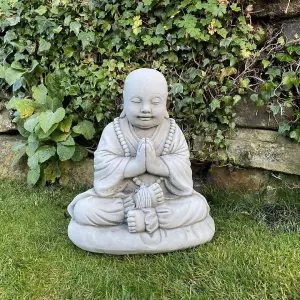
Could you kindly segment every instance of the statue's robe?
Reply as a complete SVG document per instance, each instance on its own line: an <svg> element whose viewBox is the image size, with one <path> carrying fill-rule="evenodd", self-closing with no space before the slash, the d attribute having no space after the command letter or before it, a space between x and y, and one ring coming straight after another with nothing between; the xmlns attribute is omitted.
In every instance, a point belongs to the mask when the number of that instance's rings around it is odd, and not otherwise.
<svg viewBox="0 0 300 300"><path fill-rule="evenodd" d="M138 146L140 140L126 117L119 119L122 132L130 151L130 157L126 157L123 150L114 128L114 124L110 123L103 131L98 147L95 153L94 164L94 188L91 189L79 195L70 203L68 210L73 219L78 223L83 225L104 226L118 225L122 223L126 222L126 217L124 204L130 197L138 187L130 178L124 178L124 171L129 161L135 158ZM190 167L189 152L187 144L183 134L177 124L176 124L172 142L166 155L162 155L165 143L168 138L170 126L170 119L165 119L163 123L157 127L151 139L157 156L161 157L163 161L169 169L169 176L160 183L164 193L164 202L155 208L144 208L146 228L149 233L155 231L158 227L168 229L190 225L199 222L207 217L209 213L209 207L204 197L193 190L192 172ZM143 183L150 184L155 182L159 177L146 173L139 177Z"/></svg>

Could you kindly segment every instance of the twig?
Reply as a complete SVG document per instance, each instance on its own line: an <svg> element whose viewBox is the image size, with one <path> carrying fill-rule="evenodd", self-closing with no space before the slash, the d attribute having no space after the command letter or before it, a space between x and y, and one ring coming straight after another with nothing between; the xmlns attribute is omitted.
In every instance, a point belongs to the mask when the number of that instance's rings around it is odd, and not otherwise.
<svg viewBox="0 0 300 300"><path fill-rule="evenodd" d="M288 0L288 2L285 12L285 14L287 14L290 3L290 0Z"/></svg>

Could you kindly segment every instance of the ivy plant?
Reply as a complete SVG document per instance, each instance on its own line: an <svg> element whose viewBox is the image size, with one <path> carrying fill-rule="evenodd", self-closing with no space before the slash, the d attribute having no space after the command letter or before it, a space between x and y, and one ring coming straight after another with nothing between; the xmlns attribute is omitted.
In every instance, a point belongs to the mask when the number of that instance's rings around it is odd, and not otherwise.
<svg viewBox="0 0 300 300"><path fill-rule="evenodd" d="M259 104L278 94L279 105L295 105L294 92L298 93L299 73L296 64L290 69L290 63L294 64L294 55L299 55L298 45L289 44L285 47L280 40L277 54L268 55L257 47L264 35L262 28L251 24L251 17L237 0L202 0L164 1L145 0L141 1L121 0L103 1L87 0L82 1L59 0L46 1L32 0L0 0L0 84L8 109L14 111L14 120L25 142L15 147L19 157L26 155L29 168L28 184L36 184L40 179L44 182L55 182L60 176L60 162L68 160L79 161L94 151L103 128L119 114L122 108L122 94L123 82L130 71L140 67L147 67L159 70L166 76L169 83L169 111L183 130L192 150L195 135L205 136L203 150L191 153L193 159L208 160L219 160L218 150L227 147L226 133L235 128L234 106L250 92L252 100ZM299 141L299 112L296 108L295 118L291 123L282 125L280 129ZM259 62L266 77L256 80L253 72L247 72L252 61ZM275 114L278 109L273 107Z"/></svg>

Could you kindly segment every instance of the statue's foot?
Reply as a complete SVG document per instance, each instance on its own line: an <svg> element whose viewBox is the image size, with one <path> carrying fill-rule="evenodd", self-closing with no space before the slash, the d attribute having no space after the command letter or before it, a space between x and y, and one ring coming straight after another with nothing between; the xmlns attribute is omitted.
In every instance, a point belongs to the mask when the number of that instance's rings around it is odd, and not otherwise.
<svg viewBox="0 0 300 300"><path fill-rule="evenodd" d="M156 207L158 205L163 203L164 202L164 198L163 191L159 184L157 183L155 183L148 187L148 190L151 196L152 207Z"/></svg>
<svg viewBox="0 0 300 300"><path fill-rule="evenodd" d="M132 210L127 213L127 217L128 229L130 233L143 232L145 232L146 228L145 221L145 215L143 211L141 210Z"/></svg>
<svg viewBox="0 0 300 300"><path fill-rule="evenodd" d="M129 196L123 200L124 206L125 217L127 218L127 215L129 211L134 210L135 206L135 203L131 195Z"/></svg>

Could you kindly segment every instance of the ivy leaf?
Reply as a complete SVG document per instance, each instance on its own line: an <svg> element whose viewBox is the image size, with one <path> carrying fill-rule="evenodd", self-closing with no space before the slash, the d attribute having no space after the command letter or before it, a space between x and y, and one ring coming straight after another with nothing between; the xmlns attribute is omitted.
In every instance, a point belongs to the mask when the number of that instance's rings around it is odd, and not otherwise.
<svg viewBox="0 0 300 300"><path fill-rule="evenodd" d="M294 130L290 132L290 136L291 138L297 140L295 141L300 142L300 129L295 129L297 130Z"/></svg>
<svg viewBox="0 0 300 300"><path fill-rule="evenodd" d="M39 119L39 117L35 115L33 115L24 122L24 127L27 131L32 133L33 132L35 127L38 123Z"/></svg>
<svg viewBox="0 0 300 300"><path fill-rule="evenodd" d="M28 117L32 115L35 109L35 105L33 100L27 99L22 99L16 103L16 108L17 110L20 115L21 119L27 118Z"/></svg>
<svg viewBox="0 0 300 300"><path fill-rule="evenodd" d="M278 106L274 105L272 105L271 104L270 109L272 112L274 116L278 114L280 111L280 106L276 105Z"/></svg>
<svg viewBox="0 0 300 300"><path fill-rule="evenodd" d="M250 79L248 78L244 78L246 79L240 79L240 87L243 88L248 88L250 83Z"/></svg>
<svg viewBox="0 0 300 300"><path fill-rule="evenodd" d="M290 89L294 86L292 85L298 86L300 83L300 78L298 78L296 77L296 73L291 71L292 72L285 72L283 75L282 79L282 83L289 89Z"/></svg>
<svg viewBox="0 0 300 300"><path fill-rule="evenodd" d="M95 130L92 122L85 120L80 122L75 126L73 127L73 131L76 133L81 134L88 140L92 139L95 133Z"/></svg>
<svg viewBox="0 0 300 300"><path fill-rule="evenodd" d="M74 146L75 144L75 142L72 136L70 134L67 139L67 140L60 142L61 145L68 146Z"/></svg>
<svg viewBox="0 0 300 300"><path fill-rule="evenodd" d="M41 34L47 32L48 29L52 27L57 27L56 23L50 19L49 19L44 16L37 16L35 19L37 23L37 33Z"/></svg>
<svg viewBox="0 0 300 300"><path fill-rule="evenodd" d="M53 125L58 123L63 120L63 119L65 115L65 111L63 107L59 108L53 113L53 112L49 110L41 113L39 117L39 123L44 133L47 133Z"/></svg>
<svg viewBox="0 0 300 300"><path fill-rule="evenodd" d="M234 102L233 100L233 105L235 105L241 100L241 96L239 95L235 95L233 98Z"/></svg>
<svg viewBox="0 0 300 300"><path fill-rule="evenodd" d="M73 118L73 117L74 116L70 115L67 117L59 123L58 128L60 131L65 132L69 132L72 124Z"/></svg>
<svg viewBox="0 0 300 300"><path fill-rule="evenodd" d="M68 57L72 57L74 52L73 48L69 46L65 46L67 47L63 47L64 54Z"/></svg>
<svg viewBox="0 0 300 300"><path fill-rule="evenodd" d="M35 185L39 179L40 177L40 167L38 166L34 168L29 170L29 172L27 174L27 183L30 185Z"/></svg>
<svg viewBox="0 0 300 300"><path fill-rule="evenodd" d="M268 67L271 63L270 61L266 60L262 60L262 62L264 69Z"/></svg>
<svg viewBox="0 0 300 300"><path fill-rule="evenodd" d="M69 26L69 25L71 21L71 15L67 16L64 20L64 26Z"/></svg>
<svg viewBox="0 0 300 300"><path fill-rule="evenodd" d="M45 104L47 99L47 95L48 91L44 84L40 84L39 86L34 86L32 87L33 97L36 101L37 103L41 104Z"/></svg>
<svg viewBox="0 0 300 300"><path fill-rule="evenodd" d="M270 79L272 80L277 76L281 76L281 70L280 68L273 67L269 68L266 72L266 74L270 75Z"/></svg>
<svg viewBox="0 0 300 300"><path fill-rule="evenodd" d="M163 25L163 23L162 25L161 23L157 25L155 33L158 35L161 35L165 33L165 29Z"/></svg>
<svg viewBox="0 0 300 300"><path fill-rule="evenodd" d="M36 138L35 135L31 134L28 138L28 144L26 148L26 153L29 157L33 156L36 151L37 150L39 146L39 142Z"/></svg>
<svg viewBox="0 0 300 300"><path fill-rule="evenodd" d="M59 26L53 29L54 34L55 33L57 33L61 32L62 28L62 26Z"/></svg>
<svg viewBox="0 0 300 300"><path fill-rule="evenodd" d="M152 4L152 0L143 0L144 5L146 6L150 6Z"/></svg>
<svg viewBox="0 0 300 300"><path fill-rule="evenodd" d="M52 73L49 73L46 77L46 85L48 89L48 93L50 97L54 98L58 98L62 101L66 93L65 88L62 87L62 83L63 81L66 76L65 76L64 72L56 71Z"/></svg>
<svg viewBox="0 0 300 300"><path fill-rule="evenodd" d="M18 102L19 101L23 100L19 98L17 98L13 96L6 105L6 109L10 110L12 109L16 110L16 105Z"/></svg>
<svg viewBox="0 0 300 300"><path fill-rule="evenodd" d="M49 50L51 46L51 43L48 42L42 38L39 40L39 44L38 53L45 52Z"/></svg>
<svg viewBox="0 0 300 300"><path fill-rule="evenodd" d="M76 21L72 22L70 24L70 32L74 31L73 32L77 35L75 36L78 36L80 28L81 28L81 23L80 23Z"/></svg>
<svg viewBox="0 0 300 300"><path fill-rule="evenodd" d="M47 11L47 7L43 5L40 6L34 11L40 15L44 15Z"/></svg>
<svg viewBox="0 0 300 300"><path fill-rule="evenodd" d="M294 60L290 55L283 53L276 53L275 56L280 62L293 62Z"/></svg>
<svg viewBox="0 0 300 300"><path fill-rule="evenodd" d="M172 53L169 53L168 57L168 61L172 63L174 63L178 62L178 57L174 52L170 52Z"/></svg>
<svg viewBox="0 0 300 300"><path fill-rule="evenodd" d="M53 162L52 160L44 170L43 175L42 181L47 182L55 183L56 179L60 177L61 175L61 173L58 162L57 160L53 160Z"/></svg>
<svg viewBox="0 0 300 300"><path fill-rule="evenodd" d="M222 82L224 78L224 77L228 77L237 73L237 69L233 67L225 67L227 68L223 68L221 71L220 80Z"/></svg>
<svg viewBox="0 0 300 300"><path fill-rule="evenodd" d="M22 75L26 72L18 70L11 67L9 68L7 68L5 72L5 79L7 83L11 86L12 85L22 77Z"/></svg>
<svg viewBox="0 0 300 300"><path fill-rule="evenodd" d="M30 157L28 159L27 163L30 169L34 169L38 167L39 165L39 163L43 163L56 154L56 148L53 146L48 145L44 145L37 149L37 151Z"/></svg>
<svg viewBox="0 0 300 300"><path fill-rule="evenodd" d="M221 104L220 101L217 99L213 99L211 103L210 102L210 107L212 112L216 110L218 107L219 109Z"/></svg>
<svg viewBox="0 0 300 300"><path fill-rule="evenodd" d="M51 139L55 141L56 142L61 142L66 141L70 134L69 133L65 133L58 130L55 130L51 135Z"/></svg>
<svg viewBox="0 0 300 300"><path fill-rule="evenodd" d="M48 160L48 159L56 154L56 150L54 146L44 145L46 146L39 147L37 151L38 159L39 163L42 163Z"/></svg>
<svg viewBox="0 0 300 300"><path fill-rule="evenodd" d="M249 58L252 54L249 50L243 49L242 48L241 53L242 57L247 58Z"/></svg>
<svg viewBox="0 0 300 300"><path fill-rule="evenodd" d="M77 162L83 160L86 156L87 158L88 152L86 148L82 146L76 145L75 147L75 151L73 156L71 157L72 161L73 161Z"/></svg>
<svg viewBox="0 0 300 300"><path fill-rule="evenodd" d="M279 130L277 131L281 134L285 134L283 133L288 132L290 131L290 126L286 123L281 124L279 126Z"/></svg>
<svg viewBox="0 0 300 300"><path fill-rule="evenodd" d="M71 159L75 152L75 146L66 146L61 143L57 143L57 153L61 161L65 161Z"/></svg>
<svg viewBox="0 0 300 300"><path fill-rule="evenodd" d="M176 84L173 84L172 90L172 94L175 95L181 93L183 93L183 85L179 83L174 83Z"/></svg>
<svg viewBox="0 0 300 300"><path fill-rule="evenodd" d="M218 29L217 32L217 33L225 39L227 37L228 31L224 28L220 28L222 29Z"/></svg>
<svg viewBox="0 0 300 300"><path fill-rule="evenodd" d="M95 41L95 33L93 32L80 32L78 35L78 40L82 42L83 49L87 48L85 47L87 46L91 43Z"/></svg>
<svg viewBox="0 0 300 300"><path fill-rule="evenodd" d="M10 31L7 31L4 37L4 43L8 43L16 39L17 37L16 33L12 30L8 30Z"/></svg>
<svg viewBox="0 0 300 300"><path fill-rule="evenodd" d="M236 5L238 4L234 3L229 7L233 10L231 11L237 12L241 11L241 8Z"/></svg>

